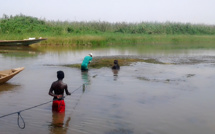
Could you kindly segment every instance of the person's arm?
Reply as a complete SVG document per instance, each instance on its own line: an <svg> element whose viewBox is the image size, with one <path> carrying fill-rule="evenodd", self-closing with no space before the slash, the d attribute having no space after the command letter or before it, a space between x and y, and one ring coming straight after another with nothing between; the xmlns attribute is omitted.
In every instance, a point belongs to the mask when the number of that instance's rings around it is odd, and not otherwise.
<svg viewBox="0 0 215 134"><path fill-rule="evenodd" d="M52 84L49 91L49 95L55 97L59 98L58 99L62 97L62 95L57 95L53 93L54 89L53 88L53 84Z"/></svg>
<svg viewBox="0 0 215 134"><path fill-rule="evenodd" d="M92 59L92 57L91 57L88 63L89 65L91 63Z"/></svg>
<svg viewBox="0 0 215 134"><path fill-rule="evenodd" d="M55 95L53 93L53 87L52 89L53 84L52 84L49 90L49 95L55 97Z"/></svg>
<svg viewBox="0 0 215 134"><path fill-rule="evenodd" d="M65 86L65 91L67 95L71 95L72 94L68 91L67 84Z"/></svg>

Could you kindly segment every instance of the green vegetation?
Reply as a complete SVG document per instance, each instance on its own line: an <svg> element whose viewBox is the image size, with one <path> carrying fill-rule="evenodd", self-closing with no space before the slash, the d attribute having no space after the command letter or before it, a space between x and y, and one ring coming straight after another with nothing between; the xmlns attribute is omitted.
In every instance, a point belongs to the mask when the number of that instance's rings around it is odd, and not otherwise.
<svg viewBox="0 0 215 134"><path fill-rule="evenodd" d="M93 59L93 63L92 61L89 65L89 68L96 68L109 67L111 68L113 65L113 61L116 59L108 58L96 58L98 59ZM125 58L121 59L123 58L119 58L117 59L120 66L127 66L134 62L144 62L144 60L142 59ZM63 65L65 66L75 68L81 68L81 64L72 64L68 65Z"/></svg>
<svg viewBox="0 0 215 134"><path fill-rule="evenodd" d="M132 64L133 63L139 62L143 62L157 64L167 64L169 63L165 63L155 60L157 59L141 59L137 57L128 56L118 57L120 56L116 57L110 56L108 57L97 57L93 58L93 60L89 65L90 68L94 68L99 69L97 68L107 67L111 68L114 65L113 62L116 58L117 59L120 66L128 66ZM65 66L75 68L81 68L81 64L71 64L67 65L63 65Z"/></svg>
<svg viewBox="0 0 215 134"><path fill-rule="evenodd" d="M38 44L53 46L51 45L68 46L87 46L91 47L96 46L102 46L116 44L138 44L173 43L175 44L180 43L215 43L215 25L207 25L195 24L197 25L186 23L187 24L179 23L155 23L146 22L138 23L126 23L124 22L120 23L96 22L71 22L63 21L65 22L55 21L48 21L29 16L28 16L22 15L10 16L4 15L0 20L0 40L22 39L32 37L37 37L35 38L43 37L49 39Z"/></svg>

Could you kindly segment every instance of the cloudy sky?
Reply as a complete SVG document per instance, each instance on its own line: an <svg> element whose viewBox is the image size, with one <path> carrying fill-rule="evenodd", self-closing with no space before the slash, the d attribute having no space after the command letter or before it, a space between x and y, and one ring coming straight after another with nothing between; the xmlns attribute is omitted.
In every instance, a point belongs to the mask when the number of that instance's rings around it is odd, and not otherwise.
<svg viewBox="0 0 215 134"><path fill-rule="evenodd" d="M178 22L183 23L204 24L215 25L215 0L0 0L0 18L3 14L10 15L16 15L21 14L35 17L48 20L73 21L97 21L120 22Z"/></svg>

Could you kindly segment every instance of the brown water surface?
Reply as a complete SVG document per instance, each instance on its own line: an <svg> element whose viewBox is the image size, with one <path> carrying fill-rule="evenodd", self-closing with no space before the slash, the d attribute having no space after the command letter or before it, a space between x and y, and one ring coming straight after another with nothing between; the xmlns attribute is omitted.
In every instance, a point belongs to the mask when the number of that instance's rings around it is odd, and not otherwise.
<svg viewBox="0 0 215 134"><path fill-rule="evenodd" d="M65 113L60 114L52 113L51 106L51 102L22 112L20 113L24 120L25 124L25 129L18 128L17 119L18 114L14 114L0 118L0 132L3 134L27 134L31 133L50 134L114 134L214 134L215 116L215 109L214 105L215 99L214 95L215 79L214 71L215 63L215 49L186 48L174 49L147 49L143 46L134 47L116 47L75 50L71 48L58 49L60 48L45 49L25 48L8 48L0 47L0 70L24 66L26 69L4 84L0 85L0 92L1 104L0 116L16 112L51 101L52 97L48 95L48 91L52 82L56 80L56 71L63 70L65 74L64 82L68 84L70 92L76 90L72 95L65 98L66 108ZM120 71L113 71L109 68L94 69L89 67L89 72L82 73L80 69L67 67L60 65L81 63L84 57L91 52L95 56L137 56L144 59L153 59L167 64L159 64L143 62L134 63L129 66L121 66ZM20 118L20 127L24 125ZM85 89L81 86L85 83L86 85Z"/></svg>

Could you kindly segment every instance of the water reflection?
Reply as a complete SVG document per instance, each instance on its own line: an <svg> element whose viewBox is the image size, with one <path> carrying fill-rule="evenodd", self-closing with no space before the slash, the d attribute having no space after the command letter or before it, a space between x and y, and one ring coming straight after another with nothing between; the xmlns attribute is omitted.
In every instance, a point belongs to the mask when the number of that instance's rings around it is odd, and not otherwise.
<svg viewBox="0 0 215 134"><path fill-rule="evenodd" d="M69 116L65 123L64 125L65 112L60 113L56 112L53 111L52 114L52 122L50 126L50 133L55 134L66 134L68 129L69 123L71 119Z"/></svg>
<svg viewBox="0 0 215 134"><path fill-rule="evenodd" d="M3 46L1 47L0 48L0 54L4 55L2 56L18 57L29 57L39 55L37 54L41 53L38 49L28 46L9 46L11 47L7 46Z"/></svg>
<svg viewBox="0 0 215 134"><path fill-rule="evenodd" d="M4 84L0 84L0 94L3 92L10 91L14 90L17 86L21 86L20 85L16 85L8 83L2 83Z"/></svg>
<svg viewBox="0 0 215 134"><path fill-rule="evenodd" d="M81 71L82 79L84 84L85 83L86 85L90 85L90 76L88 75L88 71Z"/></svg>
<svg viewBox="0 0 215 134"><path fill-rule="evenodd" d="M112 69L113 75L113 79L115 82L118 78L119 69L118 71L118 69Z"/></svg>

